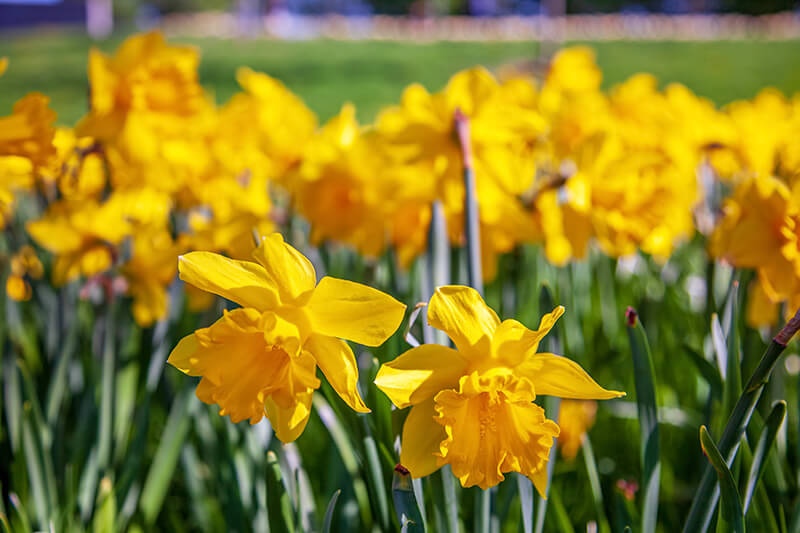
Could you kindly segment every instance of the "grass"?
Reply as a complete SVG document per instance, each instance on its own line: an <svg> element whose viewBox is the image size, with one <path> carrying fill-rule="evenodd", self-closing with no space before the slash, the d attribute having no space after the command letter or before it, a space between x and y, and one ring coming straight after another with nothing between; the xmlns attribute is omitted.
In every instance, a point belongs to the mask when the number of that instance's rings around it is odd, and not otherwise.
<svg viewBox="0 0 800 533"><path fill-rule="evenodd" d="M491 43L438 42L422 44L387 42L358 42L324 41L280 42L264 40L176 39L196 46L202 51L201 80L221 103L237 90L234 74L238 66L246 65L279 78L300 95L323 120L335 114L343 103L350 101L358 107L360 120L371 120L381 107L398 101L403 87L418 81L431 89L439 89L456 70L477 64L495 68L509 62L529 60L536 57L539 47L537 42ZM598 62L604 73L606 86L612 85L637 72L651 72L664 83L680 82L721 105L736 99L751 98L760 88L771 85L787 93L800 92L800 70L788 68L800 55L800 41L639 42L620 41L616 42L586 42L597 50ZM60 32L38 33L14 36L0 40L0 55L10 58L10 67L0 83L0 114L6 114L14 102L29 91L40 91L50 95L61 124L75 123L87 107L86 54L94 43L85 36ZM109 53L118 45L122 36L96 44Z"/></svg>

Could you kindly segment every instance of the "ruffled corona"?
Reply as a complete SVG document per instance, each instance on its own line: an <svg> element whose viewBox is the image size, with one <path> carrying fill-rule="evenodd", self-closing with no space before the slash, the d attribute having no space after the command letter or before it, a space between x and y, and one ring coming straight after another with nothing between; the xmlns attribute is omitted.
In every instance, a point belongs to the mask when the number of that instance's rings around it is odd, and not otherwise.
<svg viewBox="0 0 800 533"><path fill-rule="evenodd" d="M543 409L532 402L535 396L532 384L526 379L515 379L509 370L479 375L476 371L460 379L458 390L443 390L435 397L435 409L438 415L435 421L443 426L447 437L440 443L439 464L449 463L464 487L479 485L483 490L498 484L507 472L518 472L532 479L540 493L544 494L546 486L546 465L554 437L559 436L559 427L552 420L547 420Z"/></svg>

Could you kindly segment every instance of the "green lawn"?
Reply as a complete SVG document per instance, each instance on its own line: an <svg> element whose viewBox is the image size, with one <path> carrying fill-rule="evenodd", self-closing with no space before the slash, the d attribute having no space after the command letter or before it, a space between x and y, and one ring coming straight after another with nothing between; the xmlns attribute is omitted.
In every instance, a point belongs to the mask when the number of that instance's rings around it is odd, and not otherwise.
<svg viewBox="0 0 800 533"><path fill-rule="evenodd" d="M234 72L240 64L264 71L281 79L302 96L323 119L335 114L343 102L350 101L358 106L361 120L370 120L382 106L397 101L404 86L416 80L433 89L441 87L450 75L459 69L476 64L496 67L510 61L532 59L540 48L536 42L499 43L456 43L444 42L424 44L385 42L350 42L328 41L278 42L263 40L236 41L213 39L189 40L202 50L201 80L222 102L236 90ZM800 70L791 67L800 59L800 42L719 41L715 42L615 42L589 43L597 49L599 63L605 73L605 84L611 85L636 72L649 71L665 82L678 81L721 104L740 98L752 97L762 86L773 85L788 93L800 90ZM10 58L10 69L0 81L0 113L7 113L13 102L29 91L38 90L50 95L60 123L72 123L81 116L86 107L86 54L93 42L85 37L62 33L37 33L0 39L0 55ZM111 52L119 43L120 37L99 44L100 48Z"/></svg>

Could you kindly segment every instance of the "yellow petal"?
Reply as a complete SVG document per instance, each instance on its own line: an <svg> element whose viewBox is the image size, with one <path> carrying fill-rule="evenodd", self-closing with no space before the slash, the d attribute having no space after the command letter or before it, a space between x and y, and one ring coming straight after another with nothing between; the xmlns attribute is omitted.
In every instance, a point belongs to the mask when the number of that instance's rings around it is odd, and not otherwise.
<svg viewBox="0 0 800 533"><path fill-rule="evenodd" d="M624 392L609 390L604 389L597 383L576 363L567 358L548 353L537 353L516 368L520 375L529 379L534 384L535 394L540 395L550 395L564 398L581 399L609 399L625 396Z"/></svg>
<svg viewBox="0 0 800 533"><path fill-rule="evenodd" d="M251 308L241 308L227 313L210 327L201 329L181 341L170 356L169 362L188 374L203 377L197 389L197 397L208 404L219 404L221 416L229 415L233 423L247 419L256 424L265 414L265 399L269 399L285 411L298 402L300 397L320 385L315 375L316 363L309 353L293 355L299 342L289 324L283 324L280 318L271 313L261 313Z"/></svg>
<svg viewBox="0 0 800 533"><path fill-rule="evenodd" d="M263 310L272 309L278 305L276 289L271 283L263 267L255 263L230 259L218 254L207 252L192 252L179 257L179 278L202 290L216 294L235 302L243 306Z"/></svg>
<svg viewBox="0 0 800 533"><path fill-rule="evenodd" d="M547 499L547 469L546 465L539 469L529 476L532 482L538 493L543 499Z"/></svg>
<svg viewBox="0 0 800 533"><path fill-rule="evenodd" d="M284 443L292 442L298 438L303 431L308 421L310 414L313 391L309 391L296 395L296 402L286 408L282 407L270 397L265 399L264 404L266 411L272 427L277 437Z"/></svg>
<svg viewBox="0 0 800 533"><path fill-rule="evenodd" d="M512 319L504 320L498 327L492 340L492 352L493 356L502 360L512 368L536 353L540 342L552 328L557 320L564 312L564 306L558 306L550 313L543 316L538 329L534 331L530 330L518 321Z"/></svg>
<svg viewBox="0 0 800 533"><path fill-rule="evenodd" d="M55 254L62 254L72 252L78 250L81 246L83 241L80 234L63 220L55 217L44 217L44 218L26 223L26 228L31 237L41 246L47 250Z"/></svg>
<svg viewBox="0 0 800 533"><path fill-rule="evenodd" d="M426 344L410 349L390 362L382 365L375 379L376 386L383 391L398 408L404 408L410 405L418 404L432 397L441 390L457 387L460 377L466 372L467 362L456 350L443 346L431 344Z"/></svg>
<svg viewBox="0 0 800 533"><path fill-rule="evenodd" d="M200 375L196 373L191 373L195 364L193 360L196 356L196 354L200 347L197 338L193 333L180 340L176 347L172 351L168 358L167 362L175 367L182 372L189 375Z"/></svg>
<svg viewBox="0 0 800 533"><path fill-rule="evenodd" d="M402 434L400 464L409 470L413 478L418 478L427 476L439 469L438 455L440 444L447 436L443 427L433 420L437 415L433 398L412 407L404 423Z"/></svg>
<svg viewBox="0 0 800 533"><path fill-rule="evenodd" d="M354 410L361 413L367 413L371 410L366 406L357 388L358 378L358 368L353 352L347 343L341 339L313 333L304 346L304 349L311 353L316 360L317 364L325 375L331 385L340 397Z"/></svg>
<svg viewBox="0 0 800 533"><path fill-rule="evenodd" d="M7 277L6 284L6 291L8 296L13 300L21 302L30 300L32 294L31 286L23 277L11 274Z"/></svg>
<svg viewBox="0 0 800 533"><path fill-rule="evenodd" d="M427 316L430 325L447 333L462 354L468 357L485 355L489 355L489 343L500 321L494 311L486 305L479 293L470 287L458 286L444 286L436 289L428 307Z"/></svg>
<svg viewBox="0 0 800 533"><path fill-rule="evenodd" d="M375 289L357 283L330 277L324 277L312 294L306 308L309 314L313 330L324 335L344 338L368 346L378 346L391 336L398 328L403 318L405 306L387 294Z"/></svg>
<svg viewBox="0 0 800 533"><path fill-rule="evenodd" d="M316 274L313 266L309 260L292 246L286 243L280 233L273 233L263 238L259 246L253 253L254 258L263 266L267 277L276 288L283 303L295 302L302 294L313 289L316 283Z"/></svg>

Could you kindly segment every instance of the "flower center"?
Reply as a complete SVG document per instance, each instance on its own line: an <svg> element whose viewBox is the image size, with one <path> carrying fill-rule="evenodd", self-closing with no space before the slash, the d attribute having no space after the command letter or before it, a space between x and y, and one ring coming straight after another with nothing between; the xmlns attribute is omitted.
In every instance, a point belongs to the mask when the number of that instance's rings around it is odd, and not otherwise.
<svg viewBox="0 0 800 533"><path fill-rule="evenodd" d="M545 467L553 441L559 432L558 426L546 418L542 408L533 403L533 391L529 382L517 379L507 374L483 375L474 372L461 379L458 390L444 390L435 396L435 406L438 416L435 420L445 428L446 438L440 445L439 464L451 464L454 473L465 487L477 485L484 489L495 485L504 479L503 473L515 471L531 477Z"/></svg>

